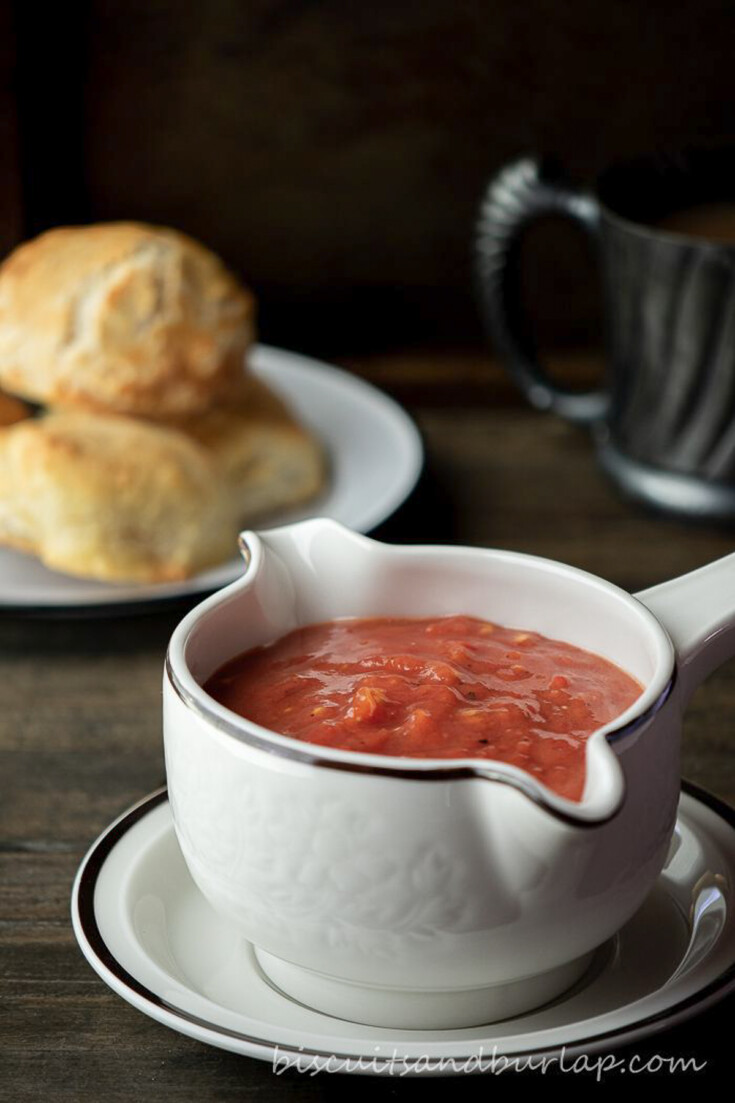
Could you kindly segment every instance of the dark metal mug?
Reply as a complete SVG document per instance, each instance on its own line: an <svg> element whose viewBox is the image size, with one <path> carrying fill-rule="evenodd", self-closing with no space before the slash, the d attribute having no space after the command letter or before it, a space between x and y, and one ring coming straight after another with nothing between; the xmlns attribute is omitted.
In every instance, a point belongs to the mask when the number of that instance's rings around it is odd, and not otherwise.
<svg viewBox="0 0 735 1103"><path fill-rule="evenodd" d="M694 152L667 158L642 159L614 166L600 177L594 194L573 190L537 160L527 157L504 168L490 183L481 208L477 246L480 299L487 326L499 354L532 405L592 427L601 465L627 493L651 505L693 517L735 519L735 232L731 244L673 232L655 225L675 212L720 201L731 201L735 231L735 149ZM521 234L529 224L551 214L574 219L591 237L599 253L603 295L607 367L604 387L577 394L557 386L534 356L523 316L516 261Z"/></svg>

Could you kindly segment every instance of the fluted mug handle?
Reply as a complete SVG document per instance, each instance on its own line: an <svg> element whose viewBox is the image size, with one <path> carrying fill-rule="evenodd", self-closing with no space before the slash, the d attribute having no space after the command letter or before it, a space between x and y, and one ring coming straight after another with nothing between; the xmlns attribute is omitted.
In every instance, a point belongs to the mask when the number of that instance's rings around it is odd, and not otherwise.
<svg viewBox="0 0 735 1103"><path fill-rule="evenodd" d="M523 323L523 311L517 271L518 248L523 231L532 223L543 217L558 215L573 220L597 243L599 228L599 208L594 196L573 189L554 178L547 165L534 158L524 158L505 167L490 183L482 201L476 239L477 271L481 309L487 329L500 356L531 404L539 409L552 411L571 421L588 425L604 417L608 407L608 394L601 388L578 393L556 385L535 355L527 328Z"/></svg>

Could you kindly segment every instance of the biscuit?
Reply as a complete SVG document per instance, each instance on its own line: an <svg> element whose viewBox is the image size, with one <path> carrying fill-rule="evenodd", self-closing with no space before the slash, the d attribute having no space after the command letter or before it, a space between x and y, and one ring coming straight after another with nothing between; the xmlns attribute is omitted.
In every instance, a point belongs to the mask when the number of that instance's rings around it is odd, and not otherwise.
<svg viewBox="0 0 735 1103"><path fill-rule="evenodd" d="M213 458L194 441L178 431L122 417L65 411L0 429L0 542L36 554L48 567L73 575L109 581L163 582L181 580L236 553L237 520Z"/></svg>
<svg viewBox="0 0 735 1103"><path fill-rule="evenodd" d="M254 338L254 300L212 252L178 231L129 222L53 229L17 248L0 267L0 385L12 393L48 406L73 407L164 419L188 414L215 403L242 370L245 352Z"/></svg>
<svg viewBox="0 0 735 1103"><path fill-rule="evenodd" d="M326 458L321 444L295 420L282 400L254 376L243 374L231 391L227 404L213 407L197 417L176 422L177 426L206 449L215 460L228 493L237 511L241 527L263 519L277 511L299 505L313 498L323 487L326 477Z"/></svg>

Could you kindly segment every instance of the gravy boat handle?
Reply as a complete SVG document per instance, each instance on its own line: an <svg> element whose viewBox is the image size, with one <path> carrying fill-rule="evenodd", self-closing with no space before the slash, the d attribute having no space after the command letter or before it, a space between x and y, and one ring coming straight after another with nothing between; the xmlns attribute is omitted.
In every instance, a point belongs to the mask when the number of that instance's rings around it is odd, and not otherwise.
<svg viewBox="0 0 735 1103"><path fill-rule="evenodd" d="M633 595L650 610L668 632L676 650L680 693L685 703L697 687L712 671L735 654L735 554L730 554L711 564Z"/></svg>

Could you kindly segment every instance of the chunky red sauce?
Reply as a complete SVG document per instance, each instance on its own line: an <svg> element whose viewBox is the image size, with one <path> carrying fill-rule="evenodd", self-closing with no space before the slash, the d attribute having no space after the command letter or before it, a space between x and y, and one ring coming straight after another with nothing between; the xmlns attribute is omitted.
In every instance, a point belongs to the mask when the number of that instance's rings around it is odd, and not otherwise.
<svg viewBox="0 0 735 1103"><path fill-rule="evenodd" d="M272 644L237 656L218 670L203 688L222 705L262 726L307 742L374 754L419 757L492 759L514 764L535 775L557 793L578 801L584 788L584 746L587 735L622 713L641 694L641 685L615 665L589 651L528 631L506 628L465 615L427 619L391 618L342 620L300 628Z"/></svg>

